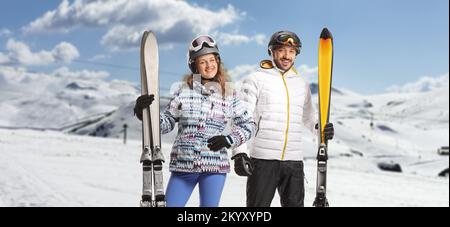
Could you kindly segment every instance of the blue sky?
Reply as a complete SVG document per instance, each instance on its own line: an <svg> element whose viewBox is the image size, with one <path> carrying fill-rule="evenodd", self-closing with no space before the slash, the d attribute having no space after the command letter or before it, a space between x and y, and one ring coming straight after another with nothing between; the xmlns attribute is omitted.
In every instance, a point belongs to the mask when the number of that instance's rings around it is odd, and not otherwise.
<svg viewBox="0 0 450 227"><path fill-rule="evenodd" d="M41 1L9 0L0 2L0 65L26 68L35 72L49 72L63 66L73 70L107 71L110 75L109 79L119 79L137 82L139 77L139 34L144 29L152 29L157 33L160 45L160 68L162 87L168 87L187 73L186 52L189 40L199 33L213 33L219 42L222 57L227 68L243 75L267 56L266 43L273 32L286 29L296 32L303 41L303 49L295 65L302 68L312 81L317 61L318 36L323 27L328 27L335 38L334 86L350 89L363 94L379 93L393 85L400 85L417 80L425 76L437 77L448 73L449 39L449 2L445 0L340 0L307 1L297 0L274 1L256 0L231 0L163 1L157 0L109 1L105 4L100 2L67 1L64 5L62 0ZM22 51L25 44L35 58L29 58ZM72 51L61 52L61 42ZM48 59L40 63L38 59Z"/></svg>

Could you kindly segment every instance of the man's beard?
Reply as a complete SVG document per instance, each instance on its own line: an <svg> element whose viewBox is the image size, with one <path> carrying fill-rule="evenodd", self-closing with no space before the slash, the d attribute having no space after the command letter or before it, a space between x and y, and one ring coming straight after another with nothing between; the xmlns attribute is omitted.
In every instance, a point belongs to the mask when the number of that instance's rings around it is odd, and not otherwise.
<svg viewBox="0 0 450 227"><path fill-rule="evenodd" d="M284 71L288 71L293 65L294 63L294 61L290 59L282 58L283 59L276 60L274 61L277 67L280 69ZM287 60L289 61L289 65L285 67L285 66L282 65L282 61L285 61L283 60Z"/></svg>

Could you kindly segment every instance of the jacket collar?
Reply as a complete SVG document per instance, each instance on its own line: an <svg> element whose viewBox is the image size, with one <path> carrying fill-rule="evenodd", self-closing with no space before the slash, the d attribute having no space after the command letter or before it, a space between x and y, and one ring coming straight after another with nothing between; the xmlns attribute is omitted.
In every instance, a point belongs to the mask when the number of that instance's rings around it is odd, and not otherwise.
<svg viewBox="0 0 450 227"><path fill-rule="evenodd" d="M290 77L299 76L299 74L295 67L293 66L286 72L284 72L279 69L275 66L271 60L262 60L260 63L260 69L265 70L271 71L277 74L278 75L283 75L286 77Z"/></svg>

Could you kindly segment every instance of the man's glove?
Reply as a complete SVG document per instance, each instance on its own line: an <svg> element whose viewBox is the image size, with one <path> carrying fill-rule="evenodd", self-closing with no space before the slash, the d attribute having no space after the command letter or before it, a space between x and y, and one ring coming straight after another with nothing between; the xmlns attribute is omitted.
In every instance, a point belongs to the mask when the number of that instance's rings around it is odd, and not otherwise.
<svg viewBox="0 0 450 227"><path fill-rule="evenodd" d="M154 95L152 94L150 95L143 95L139 96L136 100L136 103L134 109L134 113L139 120L142 121L143 115L143 109L147 108L151 105L154 100Z"/></svg>
<svg viewBox="0 0 450 227"><path fill-rule="evenodd" d="M221 135L219 136L215 136L211 138L207 141L208 143L208 148L213 151L218 151L225 147L230 149L231 145L225 136Z"/></svg>
<svg viewBox="0 0 450 227"><path fill-rule="evenodd" d="M239 153L232 157L231 159L234 160L234 169L237 175L242 176L251 176L254 168L252 163L249 157L244 153Z"/></svg>
<svg viewBox="0 0 450 227"><path fill-rule="evenodd" d="M324 132L325 140L332 140L334 136L334 127L332 123L328 123L325 125ZM316 123L315 128L318 129L318 124L317 125Z"/></svg>
<svg viewBox="0 0 450 227"><path fill-rule="evenodd" d="M328 123L325 125L324 132L325 140L332 140L334 136L334 127L332 123Z"/></svg>

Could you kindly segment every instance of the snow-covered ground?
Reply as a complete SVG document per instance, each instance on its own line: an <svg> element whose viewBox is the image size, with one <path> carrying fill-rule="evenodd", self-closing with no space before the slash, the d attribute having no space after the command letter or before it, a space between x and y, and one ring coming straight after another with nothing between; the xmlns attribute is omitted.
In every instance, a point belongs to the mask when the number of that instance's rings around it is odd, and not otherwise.
<svg viewBox="0 0 450 227"><path fill-rule="evenodd" d="M21 130L0 130L0 206L138 206L141 192L141 167L139 160L142 142L134 140L129 141L126 145L119 139L69 135L60 132ZM328 191L329 201L332 206L449 206L449 177L426 176L409 173L401 173L383 172L373 167L369 159L361 157L341 157L329 159ZM246 179L232 172L228 176L222 199L221 206L245 206L245 189ZM305 171L307 179L305 205L310 207L314 198L316 166L314 159L307 159L305 163ZM168 156L173 135L163 136L163 152ZM198 191L195 190L187 206L198 206ZM165 184L170 174L165 163ZM280 206L277 195L272 206ZM444 158L448 164L448 155Z"/></svg>

